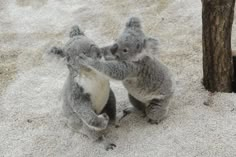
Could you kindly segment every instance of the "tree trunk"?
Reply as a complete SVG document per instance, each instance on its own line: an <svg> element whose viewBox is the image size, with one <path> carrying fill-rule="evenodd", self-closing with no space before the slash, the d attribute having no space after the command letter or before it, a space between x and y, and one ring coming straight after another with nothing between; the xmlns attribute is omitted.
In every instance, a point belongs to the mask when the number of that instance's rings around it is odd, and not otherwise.
<svg viewBox="0 0 236 157"><path fill-rule="evenodd" d="M232 25L234 16L234 12L235 0L202 0L202 17L203 29L202 33L203 59L203 83L206 89L212 92L232 92L233 70L232 60L231 39Z"/></svg>

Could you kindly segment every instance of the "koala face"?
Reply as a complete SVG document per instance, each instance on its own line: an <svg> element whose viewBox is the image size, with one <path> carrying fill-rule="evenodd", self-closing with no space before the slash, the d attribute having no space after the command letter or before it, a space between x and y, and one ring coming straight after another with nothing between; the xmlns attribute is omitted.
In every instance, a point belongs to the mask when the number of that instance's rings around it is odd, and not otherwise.
<svg viewBox="0 0 236 157"><path fill-rule="evenodd" d="M143 46L143 40L133 35L128 34L124 34L126 35L123 35L119 38L118 39L113 45L110 49L111 53L115 56L117 60L129 60L133 58L137 55L142 52Z"/></svg>
<svg viewBox="0 0 236 157"><path fill-rule="evenodd" d="M97 45L91 40L85 36L79 36L71 41L67 47L66 51L68 55L72 58L76 57L77 56L82 53L88 57L90 57L94 59L101 58L101 52Z"/></svg>
<svg viewBox="0 0 236 157"><path fill-rule="evenodd" d="M113 45L110 47L110 51L113 55L115 59L123 61L126 60L131 60L135 59L137 55L144 52L143 50L145 49L145 52L153 53L156 53L158 49L158 41L155 39L146 37L142 30L140 19L136 17L131 17L127 22L124 30Z"/></svg>
<svg viewBox="0 0 236 157"><path fill-rule="evenodd" d="M67 56L67 60L68 64L74 64L75 62L75 58L78 57L82 53L88 57L95 59L100 59L102 57L102 53L99 47L91 40L85 36L77 36L79 37L75 37L70 41L68 42L65 48L66 56Z"/></svg>

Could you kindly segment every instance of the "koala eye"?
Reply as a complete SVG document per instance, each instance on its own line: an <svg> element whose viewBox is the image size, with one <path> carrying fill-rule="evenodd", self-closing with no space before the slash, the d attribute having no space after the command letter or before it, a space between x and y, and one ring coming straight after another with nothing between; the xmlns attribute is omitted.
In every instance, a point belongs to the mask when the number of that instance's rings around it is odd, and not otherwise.
<svg viewBox="0 0 236 157"><path fill-rule="evenodd" d="M129 50L125 48L124 50L123 48L123 52L127 53L128 51Z"/></svg>

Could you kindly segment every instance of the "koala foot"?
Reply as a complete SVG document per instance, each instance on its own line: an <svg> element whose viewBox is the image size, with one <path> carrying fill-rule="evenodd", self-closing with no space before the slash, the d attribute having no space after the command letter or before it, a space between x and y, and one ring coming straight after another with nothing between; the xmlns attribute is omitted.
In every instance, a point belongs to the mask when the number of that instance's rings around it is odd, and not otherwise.
<svg viewBox="0 0 236 157"><path fill-rule="evenodd" d="M102 143L104 146L105 150L109 151L107 150L113 150L116 146L117 145L113 143L108 141L105 137L104 135L100 137L99 137L97 141Z"/></svg>
<svg viewBox="0 0 236 157"><path fill-rule="evenodd" d="M166 114L161 116L155 117L155 119L151 119L149 114L148 116L147 114L148 119L148 123L153 124L158 124L167 117ZM158 113L157 114L158 116ZM153 116L152 115L152 117L153 117Z"/></svg>
<svg viewBox="0 0 236 157"><path fill-rule="evenodd" d="M105 150L108 150L106 151L111 150L112 150L117 146L113 143L109 143L109 145L108 143L106 147L105 145Z"/></svg>
<svg viewBox="0 0 236 157"><path fill-rule="evenodd" d="M156 100L155 99L151 101L150 105L146 107L145 112L149 120L147 121L151 124L157 124L159 123L167 117L168 111L168 101L164 101Z"/></svg>

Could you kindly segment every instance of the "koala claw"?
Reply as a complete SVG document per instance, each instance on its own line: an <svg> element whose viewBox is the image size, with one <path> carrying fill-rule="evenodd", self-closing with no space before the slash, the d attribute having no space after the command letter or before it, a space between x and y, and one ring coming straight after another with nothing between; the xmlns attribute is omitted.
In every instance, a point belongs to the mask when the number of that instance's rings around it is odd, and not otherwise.
<svg viewBox="0 0 236 157"><path fill-rule="evenodd" d="M111 150L112 150L117 146L113 143L110 143L105 147L106 151Z"/></svg>
<svg viewBox="0 0 236 157"><path fill-rule="evenodd" d="M153 124L154 124L158 125L160 121L158 120L156 120L148 119L148 123Z"/></svg>

